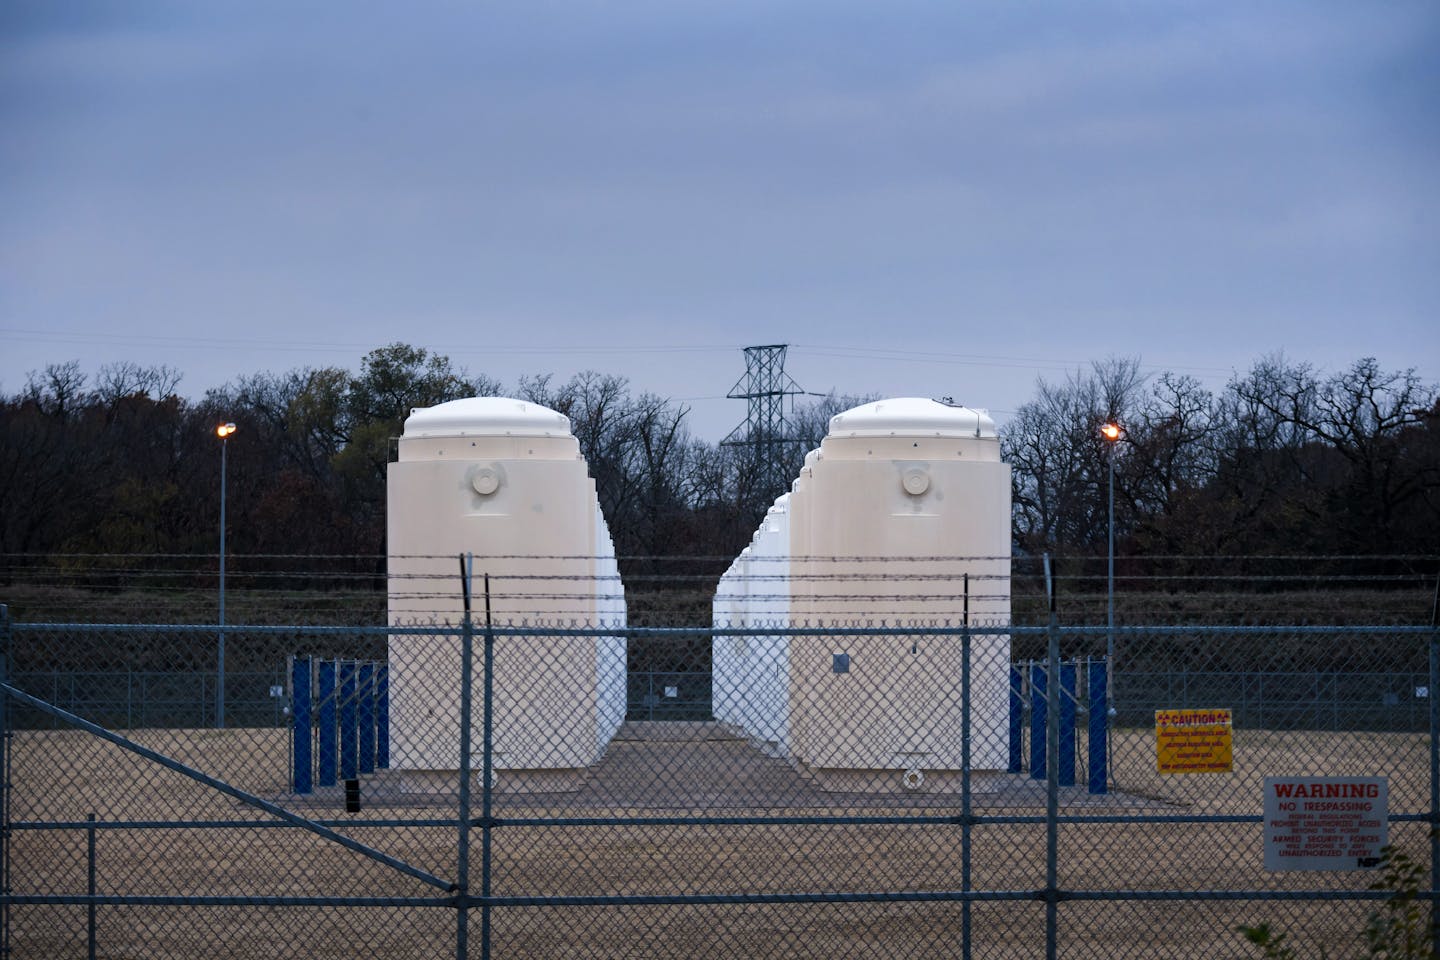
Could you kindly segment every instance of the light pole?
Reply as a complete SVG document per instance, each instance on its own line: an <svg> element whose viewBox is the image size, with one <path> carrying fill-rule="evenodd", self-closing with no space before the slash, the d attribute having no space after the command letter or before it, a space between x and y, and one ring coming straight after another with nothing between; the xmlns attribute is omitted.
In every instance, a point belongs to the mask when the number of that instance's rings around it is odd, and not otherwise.
<svg viewBox="0 0 1440 960"><path fill-rule="evenodd" d="M1109 421L1100 426L1100 433L1108 447L1107 455L1109 488L1108 493L1108 545L1107 594L1107 660L1109 670L1113 671L1115 636L1115 614L1114 610L1115 594L1114 571L1115 549L1114 498L1114 457L1117 443L1122 434L1122 429L1115 421Z"/></svg>
<svg viewBox="0 0 1440 960"><path fill-rule="evenodd" d="M219 563L219 583L217 661L216 728L225 728L225 585L226 563L226 485L228 440L236 431L236 423L228 422L217 426L216 435L222 440L222 455L220 493Z"/></svg>
<svg viewBox="0 0 1440 960"><path fill-rule="evenodd" d="M1108 477L1107 623L1107 647L1105 689L1108 702L1107 721L1105 725L1104 749L1102 766L1106 770L1105 787L1108 793L1112 780L1109 758L1113 756L1113 746L1112 737L1115 717L1118 713L1115 703L1115 593L1114 569L1115 547L1114 498L1114 458L1118 442L1123 433L1121 426L1112 419L1103 423L1098 430L1107 447Z"/></svg>

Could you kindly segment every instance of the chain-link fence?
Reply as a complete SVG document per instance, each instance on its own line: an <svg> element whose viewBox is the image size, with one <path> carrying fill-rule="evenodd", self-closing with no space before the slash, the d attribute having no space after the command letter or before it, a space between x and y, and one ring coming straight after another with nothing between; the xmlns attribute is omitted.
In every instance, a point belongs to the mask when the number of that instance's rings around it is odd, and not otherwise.
<svg viewBox="0 0 1440 960"><path fill-rule="evenodd" d="M1438 633L1423 627L1023 627L998 623L611 629L567 622L488 626L482 622L380 627L224 627L225 685L219 690L219 628L14 623L4 622L4 948L15 957L1039 957L1208 957L1248 955L1237 927L1268 921L1299 950L1344 954L1387 900L1373 852L1383 840L1422 865L1421 903L1436 903ZM709 672L626 674L626 646L709 648ZM1266 815L1283 782L1299 812ZM1344 801L1310 800L1326 789L1357 792ZM665 700L684 702L684 716L661 716Z"/></svg>

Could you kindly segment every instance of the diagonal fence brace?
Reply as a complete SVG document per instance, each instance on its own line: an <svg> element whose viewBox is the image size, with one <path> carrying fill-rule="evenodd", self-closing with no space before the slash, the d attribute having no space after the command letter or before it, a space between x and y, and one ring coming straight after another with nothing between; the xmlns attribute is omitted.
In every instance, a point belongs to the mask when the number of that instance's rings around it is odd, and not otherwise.
<svg viewBox="0 0 1440 960"><path fill-rule="evenodd" d="M31 695L8 684L0 684L0 693L149 760L325 839L332 841L352 851L446 892L456 892L456 885L397 859L260 797L226 783Z"/></svg>

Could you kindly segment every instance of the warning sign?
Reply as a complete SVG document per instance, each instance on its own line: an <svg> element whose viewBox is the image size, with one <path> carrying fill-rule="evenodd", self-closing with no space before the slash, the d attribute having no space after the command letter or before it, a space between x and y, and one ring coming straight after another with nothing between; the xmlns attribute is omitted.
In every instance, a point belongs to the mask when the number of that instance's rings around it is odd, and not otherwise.
<svg viewBox="0 0 1440 960"><path fill-rule="evenodd" d="M1192 773L1229 772L1233 768L1231 711L1227 708L1216 709L1195 709L1161 710L1155 712L1157 761L1157 772L1162 773Z"/></svg>
<svg viewBox="0 0 1440 960"><path fill-rule="evenodd" d="M1265 869L1273 871L1298 870L1352 870L1378 867L1381 848L1386 845L1388 832L1388 791L1386 778L1266 778L1264 784Z"/></svg>

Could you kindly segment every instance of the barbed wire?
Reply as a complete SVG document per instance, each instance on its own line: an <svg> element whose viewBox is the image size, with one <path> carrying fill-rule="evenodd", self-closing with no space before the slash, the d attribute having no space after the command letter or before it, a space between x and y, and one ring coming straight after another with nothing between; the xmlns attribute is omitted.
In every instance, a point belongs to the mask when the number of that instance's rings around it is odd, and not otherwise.
<svg viewBox="0 0 1440 960"><path fill-rule="evenodd" d="M1038 558L995 555L955 555L803 555L787 556L757 555L742 558L746 565L866 564L887 566L913 564L1007 564L1019 572L1039 564ZM1309 555L1305 556L1147 555L1116 557L1117 564L1130 567L1180 560L1190 565L1226 561L1331 564L1342 561L1368 564L1399 561L1433 564L1433 570L1440 570L1440 555ZM177 559L180 555L116 554L40 554L32 555L0 554L0 571L77 569L76 564L56 562L64 560L81 561ZM585 564L610 562L617 558L571 554L472 554L474 562L514 561L521 563L555 562ZM153 566L101 568L114 572L182 575L212 568L207 565L217 557L212 554L183 556L198 563L194 566ZM257 575L285 576L323 575L339 577L366 578L386 575L380 570L350 571L327 567L310 569L251 570ZM415 561L431 561L453 565L457 559L455 554L377 555L365 558L370 561L402 566ZM669 555L652 555L643 557L619 558L673 566L716 558ZM1052 570L1060 564L1105 562L1105 555L1051 556ZM259 555L227 554L227 567L233 572L246 573L245 560L267 559ZM287 556L282 559L324 560L325 556ZM40 560L49 562L13 562L17 560Z"/></svg>
<svg viewBox="0 0 1440 960"><path fill-rule="evenodd" d="M1149 553L1141 555L1117 557L1117 561L1190 560L1230 560L1281 561L1302 560L1320 561L1339 560L1420 560L1440 563L1440 553L1405 554L1172 554ZM990 554L890 555L853 554L828 554L824 555L797 555L791 559L831 562L836 561L888 560L907 561L958 560L1004 560L1018 562L1040 562L1041 555ZM471 551L476 558L503 559L602 559L679 562L705 560L733 561L736 555L686 554L629 554L621 555L505 553L491 554ZM23 552L0 552L0 561L12 558L38 558L214 559L215 553L83 552ZM357 559L371 561L400 558L409 559L442 559L453 563L456 554L260 553L227 553L228 559ZM1106 559L1105 553L1072 553L1056 552L1049 554L1052 561Z"/></svg>
<svg viewBox="0 0 1440 960"><path fill-rule="evenodd" d="M475 556L474 574L490 571L492 601L539 616L566 616L602 604L628 607L635 619L656 623L708 623L730 603L749 603L765 616L786 605L808 616L849 618L879 608L911 604L946 613L963 606L967 572L971 604L1008 604L1017 618L1043 619L1048 600L1037 557L935 554L903 557L869 555L757 556L735 565L736 557L499 553ZM1426 623L1430 618L1440 554L1369 554L1162 554L1118 558L1114 581L1119 620L1213 619L1207 605L1238 621L1303 622L1308 619ZM235 617L264 622L319 620L336 623L379 624L398 606L449 614L461 591L455 555L446 554L262 554L228 554L227 597ZM0 553L0 600L25 619L96 617L113 620L193 622L216 609L216 555L187 553ZM1102 615L1109 584L1102 554L1052 556L1052 582L1063 606L1091 622Z"/></svg>

